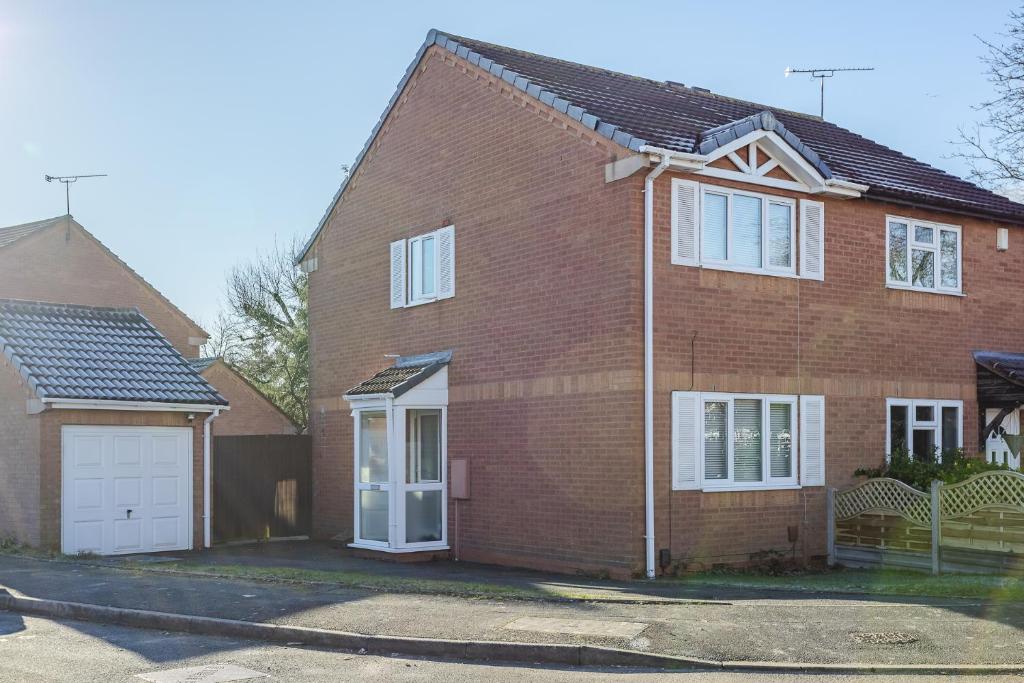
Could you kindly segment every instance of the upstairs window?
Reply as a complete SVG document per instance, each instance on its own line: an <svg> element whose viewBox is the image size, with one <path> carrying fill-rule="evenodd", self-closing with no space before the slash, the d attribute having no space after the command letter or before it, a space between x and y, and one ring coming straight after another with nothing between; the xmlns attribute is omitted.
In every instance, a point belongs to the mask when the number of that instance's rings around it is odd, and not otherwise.
<svg viewBox="0 0 1024 683"><path fill-rule="evenodd" d="M702 245L702 263L750 271L773 271L793 274L795 270L795 202L787 198L767 196L705 185L702 189L701 241Z"/></svg>
<svg viewBox="0 0 1024 683"><path fill-rule="evenodd" d="M816 201L793 199L710 185L682 179L672 179L672 263L743 272L792 277L797 275L799 266L799 277L820 280L824 279L824 204ZM798 238L798 207L799 211L799 243Z"/></svg>
<svg viewBox="0 0 1024 683"><path fill-rule="evenodd" d="M887 220L887 257L886 261L887 285L896 288L906 288L927 291L958 294L962 292L961 282L962 262L961 228L956 226L940 224L899 217L889 216Z"/></svg>
<svg viewBox="0 0 1024 683"><path fill-rule="evenodd" d="M390 280L391 298L391 308L400 308L418 305L452 297L454 293L454 226L448 226L438 230L408 239L392 242L390 246L391 274Z"/></svg>

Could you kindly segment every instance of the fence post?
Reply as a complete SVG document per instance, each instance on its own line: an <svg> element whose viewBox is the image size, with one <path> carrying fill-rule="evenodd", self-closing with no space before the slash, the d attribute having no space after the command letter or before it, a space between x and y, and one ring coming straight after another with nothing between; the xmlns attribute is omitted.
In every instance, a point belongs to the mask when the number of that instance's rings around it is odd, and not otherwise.
<svg viewBox="0 0 1024 683"><path fill-rule="evenodd" d="M931 545L932 575L938 575L941 571L941 559L940 555L941 535L941 490L943 485L940 480L932 480L930 491L931 513Z"/></svg>
<svg viewBox="0 0 1024 683"><path fill-rule="evenodd" d="M827 563L829 567L834 566L836 561L835 552L835 501L836 489L833 487L827 487Z"/></svg>

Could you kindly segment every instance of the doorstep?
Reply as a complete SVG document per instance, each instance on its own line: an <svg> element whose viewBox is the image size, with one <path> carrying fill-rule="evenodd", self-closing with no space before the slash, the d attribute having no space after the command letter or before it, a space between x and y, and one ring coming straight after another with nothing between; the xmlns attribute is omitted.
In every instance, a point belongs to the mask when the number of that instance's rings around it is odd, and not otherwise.
<svg viewBox="0 0 1024 683"><path fill-rule="evenodd" d="M398 563L417 563L447 560L451 559L450 549L446 548L406 552L398 552L365 548L349 545L353 556L364 559L370 559Z"/></svg>

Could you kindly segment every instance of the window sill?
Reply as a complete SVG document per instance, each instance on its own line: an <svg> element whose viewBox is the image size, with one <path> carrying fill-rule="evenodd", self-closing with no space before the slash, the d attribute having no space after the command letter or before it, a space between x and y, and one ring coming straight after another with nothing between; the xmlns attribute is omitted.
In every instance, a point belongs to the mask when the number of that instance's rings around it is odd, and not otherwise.
<svg viewBox="0 0 1024 683"><path fill-rule="evenodd" d="M439 299L435 298L428 298L430 299L412 300L408 301L405 306L406 308L413 307L436 302Z"/></svg>
<svg viewBox="0 0 1024 683"><path fill-rule="evenodd" d="M779 484L765 485L740 485L718 486L706 486L697 490L703 493L715 493L738 492L789 490L797 490L803 488L801 484Z"/></svg>
<svg viewBox="0 0 1024 683"><path fill-rule="evenodd" d="M395 554L421 552L442 551L449 550L450 546L445 543L438 543L418 545L413 547L395 548L385 545L379 545L368 543L353 542L346 545L355 549L367 550Z"/></svg>
<svg viewBox="0 0 1024 683"><path fill-rule="evenodd" d="M683 264L675 264L678 265L688 265L695 267L712 270L765 276L792 279L801 279L795 272L770 270L751 268L704 262L697 263Z"/></svg>
<svg viewBox="0 0 1024 683"><path fill-rule="evenodd" d="M887 282L886 288L891 290L911 292L926 294L939 295L957 297L966 297L966 293L941 290L919 288L910 286L888 283Z"/></svg>

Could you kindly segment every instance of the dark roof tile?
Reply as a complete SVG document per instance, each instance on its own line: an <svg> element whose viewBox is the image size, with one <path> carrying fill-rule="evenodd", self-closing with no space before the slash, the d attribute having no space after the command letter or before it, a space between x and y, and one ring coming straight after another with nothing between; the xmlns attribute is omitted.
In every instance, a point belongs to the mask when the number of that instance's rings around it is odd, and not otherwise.
<svg viewBox="0 0 1024 683"><path fill-rule="evenodd" d="M30 385L39 398L113 400L215 405L227 405L227 401L205 381L141 313L134 309L104 308L0 299L0 349Z"/></svg>

